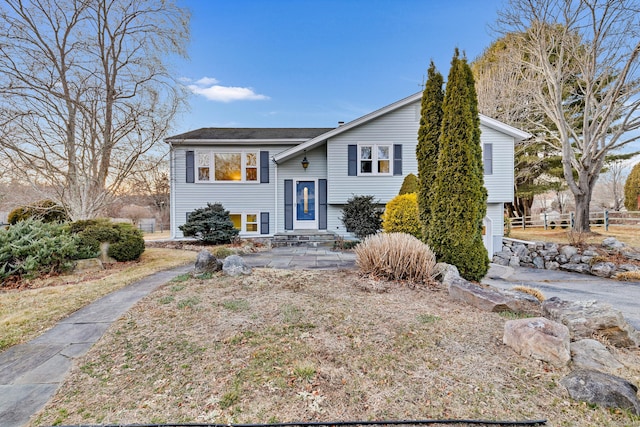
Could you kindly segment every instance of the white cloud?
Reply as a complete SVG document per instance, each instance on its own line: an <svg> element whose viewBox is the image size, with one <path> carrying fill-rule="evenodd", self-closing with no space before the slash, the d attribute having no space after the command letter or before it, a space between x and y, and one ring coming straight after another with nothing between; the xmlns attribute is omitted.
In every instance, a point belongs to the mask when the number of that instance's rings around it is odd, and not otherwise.
<svg viewBox="0 0 640 427"><path fill-rule="evenodd" d="M202 86L210 86L214 85L219 82L217 79L208 77L203 77L195 82L197 85Z"/></svg>
<svg viewBox="0 0 640 427"><path fill-rule="evenodd" d="M268 100L268 96L256 93L252 88L227 86L218 85L219 81L216 78L204 77L196 81L186 78L181 79L193 93L204 97L208 100L227 103L235 101L250 100ZM192 84L187 84L192 82Z"/></svg>

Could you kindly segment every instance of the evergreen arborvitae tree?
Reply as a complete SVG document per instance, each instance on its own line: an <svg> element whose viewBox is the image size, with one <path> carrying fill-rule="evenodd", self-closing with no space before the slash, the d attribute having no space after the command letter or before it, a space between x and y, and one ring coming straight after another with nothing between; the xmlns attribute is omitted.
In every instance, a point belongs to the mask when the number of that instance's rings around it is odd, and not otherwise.
<svg viewBox="0 0 640 427"><path fill-rule="evenodd" d="M443 104L443 112L436 177L431 192L431 218L427 243L431 246L440 261L456 265L462 277L471 280L479 280L487 273L489 260L482 236L482 223L486 213L487 192L483 184L483 171L480 141L480 127L475 89L472 74L465 58L460 59L457 48L452 61Z"/></svg>
<svg viewBox="0 0 640 427"><path fill-rule="evenodd" d="M624 206L630 211L634 211L638 210L638 197L640 194L640 163L636 164L627 178L624 188L624 196L625 194Z"/></svg>
<svg viewBox="0 0 640 427"><path fill-rule="evenodd" d="M444 97L443 84L443 77L437 70L432 60L428 72L428 77L422 97L420 126L418 133L418 143L416 149L416 155L418 163L418 200L420 221L422 226L422 235L424 240L428 242L429 226L431 219L430 204L432 187L435 179L438 157L438 149L442 118L442 106Z"/></svg>

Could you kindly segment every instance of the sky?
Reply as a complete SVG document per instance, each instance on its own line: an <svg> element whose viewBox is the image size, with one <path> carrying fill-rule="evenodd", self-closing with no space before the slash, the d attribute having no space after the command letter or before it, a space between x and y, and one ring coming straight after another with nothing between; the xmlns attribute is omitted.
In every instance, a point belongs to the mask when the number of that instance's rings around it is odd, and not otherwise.
<svg viewBox="0 0 640 427"><path fill-rule="evenodd" d="M178 4L191 10L191 39L188 50L190 59L176 63L176 77L191 90L190 109L176 120L175 134L204 127L336 127L339 121L347 122L422 90L430 60L446 78L455 47L465 54L470 61L480 55L497 37L488 27L495 22L502 0L178 0Z"/></svg>

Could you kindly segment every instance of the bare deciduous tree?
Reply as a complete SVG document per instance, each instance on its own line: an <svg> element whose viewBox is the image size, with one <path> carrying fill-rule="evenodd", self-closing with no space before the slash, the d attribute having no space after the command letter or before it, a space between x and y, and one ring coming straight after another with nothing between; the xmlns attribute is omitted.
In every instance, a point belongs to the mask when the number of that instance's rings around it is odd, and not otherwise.
<svg viewBox="0 0 640 427"><path fill-rule="evenodd" d="M640 60L640 4L637 0L511 0L501 13L497 27L503 34L516 33L523 34L517 39L522 82L539 82L542 76L543 85L525 83L530 93L532 110L545 115L552 125L546 132L551 136L547 142L562 153L564 177L575 199L576 211L575 229L579 231L589 231L589 206L593 190L608 153L622 147L639 138L638 134L630 131L640 128L640 82L638 68Z"/></svg>
<svg viewBox="0 0 640 427"><path fill-rule="evenodd" d="M126 183L123 188L123 194L130 196L138 196L144 198L146 203L151 207L163 223L168 223L169 219L170 190L169 173L167 166L165 157L156 155L148 155L140 159L136 164L134 173L126 179Z"/></svg>
<svg viewBox="0 0 640 427"><path fill-rule="evenodd" d="M135 162L165 136L172 119L184 101L184 94L168 73L168 61L172 56L185 54L185 44L188 39L188 14L171 0L6 0L0 8L0 93L3 101L0 105L0 148L27 180L44 182L57 193L57 201L64 205L73 220L95 217L131 172Z"/></svg>

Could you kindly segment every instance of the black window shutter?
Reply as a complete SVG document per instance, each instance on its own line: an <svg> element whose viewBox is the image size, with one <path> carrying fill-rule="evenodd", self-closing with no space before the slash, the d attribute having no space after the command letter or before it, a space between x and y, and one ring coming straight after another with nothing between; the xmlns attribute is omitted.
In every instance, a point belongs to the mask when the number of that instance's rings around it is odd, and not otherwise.
<svg viewBox="0 0 640 427"><path fill-rule="evenodd" d="M394 156L393 157L394 161L393 166L393 175L397 175L401 176L403 175L402 168L402 145L400 144L394 144L393 149Z"/></svg>
<svg viewBox="0 0 640 427"><path fill-rule="evenodd" d="M260 215L260 234L269 234L269 212L261 212Z"/></svg>
<svg viewBox="0 0 640 427"><path fill-rule="evenodd" d="M348 176L357 176L357 145L348 145Z"/></svg>
<svg viewBox="0 0 640 427"><path fill-rule="evenodd" d="M327 230L327 179L318 179L318 201L319 205L318 220L319 222L317 227L321 230Z"/></svg>
<svg viewBox="0 0 640 427"><path fill-rule="evenodd" d="M492 143L484 143L483 146L483 157L484 175L491 175L493 172L493 163Z"/></svg>
<svg viewBox="0 0 640 427"><path fill-rule="evenodd" d="M194 151L186 151L186 182L189 183L193 183L195 182L195 178L194 155Z"/></svg>
<svg viewBox="0 0 640 427"><path fill-rule="evenodd" d="M267 151L260 151L260 183L269 183L269 152Z"/></svg>
<svg viewBox="0 0 640 427"><path fill-rule="evenodd" d="M285 230L293 230L293 180L289 179L284 181L284 197L285 201L284 206L284 211Z"/></svg>

